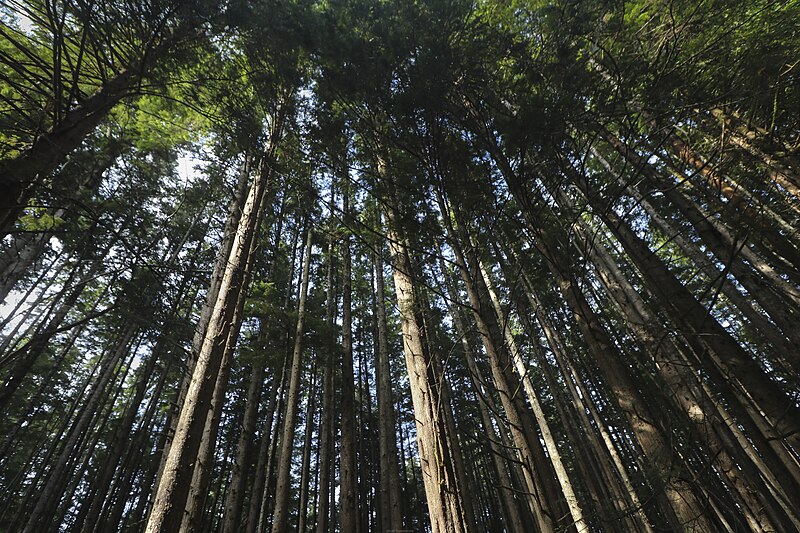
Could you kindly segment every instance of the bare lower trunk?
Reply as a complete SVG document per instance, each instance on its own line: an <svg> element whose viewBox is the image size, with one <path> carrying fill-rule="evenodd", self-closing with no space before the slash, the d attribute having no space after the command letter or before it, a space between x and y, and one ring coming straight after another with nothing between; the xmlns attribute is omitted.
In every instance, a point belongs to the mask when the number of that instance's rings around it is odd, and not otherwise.
<svg viewBox="0 0 800 533"><path fill-rule="evenodd" d="M243 295L249 281L249 273L246 268L254 246L255 234L267 186L269 174L266 170L261 172L248 193L216 300L193 373L193 377L182 406L174 437L164 465L164 469L157 489L155 502L145 530L149 533L177 530L180 526L193 475L193 467L201 442L214 392L230 339L235 338L241 322L233 323L234 317L241 317L241 310L244 303ZM270 141L271 151L263 157L271 158L281 132L280 117L276 117Z"/></svg>
<svg viewBox="0 0 800 533"><path fill-rule="evenodd" d="M249 474L248 470L250 463L251 452L255 431L256 418L261 397L261 390L263 385L264 363L256 360L253 365L247 390L245 410L242 428L237 446L237 452L226 497L225 512L223 526L223 533L238 533L240 529L242 510L247 479Z"/></svg>
<svg viewBox="0 0 800 533"><path fill-rule="evenodd" d="M308 504L309 500L310 484L310 468L312 443L311 441L314 430L314 424L316 401L317 396L316 391L316 366L314 364L311 372L309 393L307 396L307 403L305 417L305 427L303 447L303 455L301 467L300 494L298 511L299 515L297 532L303 533L306 531L309 514Z"/></svg>
<svg viewBox="0 0 800 533"><path fill-rule="evenodd" d="M457 488L457 484L452 467L452 452L449 448L446 425L439 410L450 406L441 403L440 377L432 373L431 354L426 352L422 328L418 320L419 306L415 292L412 265L404 238L399 234L398 222L394 210L389 210L387 214L387 236L392 254L393 273L402 329L404 349L409 378L417 430L417 441L431 525L433 533L459 533L473 531L475 525L465 522L464 502ZM379 171L385 177L386 170L381 161Z"/></svg>
<svg viewBox="0 0 800 533"><path fill-rule="evenodd" d="M356 532L358 515L356 445L355 407L354 402L355 390L353 364L353 348L351 296L351 257L349 236L345 236L342 246L343 261L342 342L341 431L340 480L341 530ZM348 216L349 206L349 193L347 185L347 178L344 178L343 197L343 207L344 217Z"/></svg>
<svg viewBox="0 0 800 533"><path fill-rule="evenodd" d="M286 403L286 412L279 456L279 467L275 496L275 507L273 516L272 533L286 533L289 529L289 504L291 477L291 458L294 442L294 437L300 389L300 380L302 372L302 355L306 300L307 296L312 244L311 240L312 232L308 223L305 249L305 253L297 312L298 316L295 334L295 338L289 377L289 384Z"/></svg>
<svg viewBox="0 0 800 533"><path fill-rule="evenodd" d="M377 325L377 350L376 371L379 430L380 478L379 496L381 512L382 532L402 529L402 496L399 473L396 438L395 417L392 399L392 389L384 298L385 294L383 275L383 261L380 252L373 259L373 267L376 296L374 302Z"/></svg>

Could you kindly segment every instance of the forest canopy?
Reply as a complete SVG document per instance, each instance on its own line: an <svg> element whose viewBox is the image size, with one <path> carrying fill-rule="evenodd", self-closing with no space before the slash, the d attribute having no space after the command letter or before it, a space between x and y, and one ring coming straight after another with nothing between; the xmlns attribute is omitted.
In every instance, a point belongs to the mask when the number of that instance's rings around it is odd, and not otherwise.
<svg viewBox="0 0 800 533"><path fill-rule="evenodd" d="M800 2L793 0L178 0L1 0L0 9L0 496L0 532L423 532L787 532L800 531L800 63Z"/></svg>

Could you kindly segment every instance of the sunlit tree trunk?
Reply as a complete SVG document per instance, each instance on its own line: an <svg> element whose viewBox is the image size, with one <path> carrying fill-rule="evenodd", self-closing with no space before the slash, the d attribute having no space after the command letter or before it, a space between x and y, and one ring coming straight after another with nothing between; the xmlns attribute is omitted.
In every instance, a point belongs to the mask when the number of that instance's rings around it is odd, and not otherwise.
<svg viewBox="0 0 800 533"><path fill-rule="evenodd" d="M441 402L440 376L435 375L431 359L433 355L426 351L424 338L418 315L420 310L415 291L412 264L405 239L401 232L394 205L387 210L387 237L392 255L393 274L403 336L403 342L417 430L417 441L430 520L433 533L457 533L474 531L474 524L465 523L464 502L461 497L452 467L452 451L448 446L447 426L440 410L450 407ZM384 162L379 161L379 174L388 179L388 171Z"/></svg>
<svg viewBox="0 0 800 533"><path fill-rule="evenodd" d="M193 465L197 458L216 386L229 344L229 338L236 338L231 332L239 330L240 322L233 323L234 317L241 317L241 310L244 303L243 295L249 282L249 273L246 268L254 246L255 236L270 173L264 169L254 182L243 205L242 212L215 303L208 324L194 369L191 382L182 405L175 432L157 489L155 502L146 527L148 533L177 530L181 524L193 474ZM270 140L270 148L264 156L272 158L280 136L283 118L280 111L274 119Z"/></svg>

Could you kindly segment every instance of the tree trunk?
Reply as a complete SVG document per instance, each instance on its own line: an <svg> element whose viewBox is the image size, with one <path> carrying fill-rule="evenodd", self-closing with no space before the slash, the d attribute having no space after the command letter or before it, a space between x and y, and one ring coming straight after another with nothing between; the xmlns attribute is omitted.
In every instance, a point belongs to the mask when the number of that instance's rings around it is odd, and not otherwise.
<svg viewBox="0 0 800 533"><path fill-rule="evenodd" d="M457 483L452 470L452 451L448 446L447 428L439 410L450 407L441 403L440 376L432 375L431 354L426 352L422 328L418 320L419 306L415 292L412 265L405 240L398 225L398 219L394 206L387 210L387 235L392 256L393 273L402 329L404 349L412 396L417 432L417 441L431 525L433 533L459 533L473 531L474 525L465 522L464 502L457 488ZM387 173L384 162L379 161L379 174L385 178Z"/></svg>
<svg viewBox="0 0 800 533"><path fill-rule="evenodd" d="M613 210L607 208L600 198L590 193L586 180L571 168L565 165L565 170L587 199L597 215L603 220L624 248L664 310L681 328L688 343L694 347L696 353L709 353L712 361L724 374L739 381L753 400L764 412L774 426L777 438L783 438L796 449L800 449L800 421L795 404L764 372L758 364L719 324L708 311L668 269L657 255L630 228Z"/></svg>
<svg viewBox="0 0 800 533"><path fill-rule="evenodd" d="M271 460L275 443L273 436L273 423L276 411L281 410L282 398L287 373L288 357L284 359L279 379L274 378L266 410L266 417L259 444L259 459L256 467L254 484L251 492L246 524L246 533L253 533L257 531L262 507L262 503L269 488L271 477Z"/></svg>
<svg viewBox="0 0 800 533"><path fill-rule="evenodd" d="M353 366L353 346L351 296L351 257L349 237L346 233L342 243L343 264L342 311L342 344L341 429L340 486L341 524L342 531L357 532L358 509L356 445L355 407L354 402L355 390ZM348 177L343 175L343 217L349 217L349 196ZM362 506L366 502L360 502Z"/></svg>
<svg viewBox="0 0 800 533"><path fill-rule="evenodd" d="M320 426L319 449L319 493L320 497L316 528L316 533L328 533L329 527L331 484L334 446L334 365L335 353L333 348L336 344L331 342L331 348L324 353L325 365L323 369L323 394ZM334 221L332 215L328 221L327 248L326 303L326 322L333 331L335 319L334 266ZM335 189L331 190L331 206L335 205Z"/></svg>
<svg viewBox="0 0 800 533"><path fill-rule="evenodd" d="M276 533L286 533L289 529L289 503L291 479L291 459L294 442L294 437L300 389L300 380L302 372L302 341L304 333L305 310L308 287L312 242L311 243L312 232L309 221L307 220L305 253L297 312L298 316L293 350L289 376L289 384L286 403L286 412L279 456L279 466L275 497L275 506L271 532Z"/></svg>
<svg viewBox="0 0 800 533"><path fill-rule="evenodd" d="M667 437L655 423L660 418L648 408L628 370L619 358L617 349L567 266L570 262L565 259L557 241L567 242L566 237L559 232L554 235L551 228L546 229L542 227L530 205L528 193L504 156L496 145L490 143L490 150L512 194L519 204L526 224L537 240L537 250L541 253L561 292L570 307L597 364L613 393L613 400L627 418L647 458L662 472L670 472L672 456ZM665 486L665 493L659 497L662 510L673 528L699 526L701 530L712 528L703 520L703 506L681 480L671 479Z"/></svg>
<svg viewBox="0 0 800 533"><path fill-rule="evenodd" d="M223 533L238 533L240 529L242 510L246 485L248 478L252 445L255 433L255 427L264 379L265 364L261 361L255 361L253 365L247 389L245 411L232 474L226 497L224 520L222 529Z"/></svg>
<svg viewBox="0 0 800 533"><path fill-rule="evenodd" d="M481 279L473 276L473 272L477 272L477 261L474 249L470 247L470 263L464 253L458 238L463 232L460 227L455 228L449 212L441 196L440 203L451 246L456 258L456 263L466 288L474 319L477 325L490 365L495 387L498 392L511 428L512 437L520 457L528 495L527 501L539 529L543 533L554 530L554 518L549 506L549 501L555 501L555 490L551 493L545 487L545 473L536 467L542 464L543 454L537 449L540 445L522 399L517 393L519 382L511 370L513 364L506 353L500 349L503 344L499 327L492 311L487 307L486 288ZM552 500L547 499L548 492Z"/></svg>
<svg viewBox="0 0 800 533"><path fill-rule="evenodd" d="M395 416L392 399L392 387L387 334L382 249L382 245L372 257L375 283L375 292L374 303L377 326L377 358L375 368L376 374L379 429L380 479L379 495L381 514L381 530L385 532L403 528L402 502L403 496L400 484L396 439Z"/></svg>
<svg viewBox="0 0 800 533"><path fill-rule="evenodd" d="M142 77L145 66L142 58L138 58L107 81L95 93L67 112L61 120L51 130L37 138L29 148L16 157L0 162L0 235L3 238L10 232L36 187L40 185L83 141L99 124L120 100L132 93L132 89ZM150 55L157 55L169 45L166 41L156 49L150 51Z"/></svg>
<svg viewBox="0 0 800 533"><path fill-rule="evenodd" d="M522 355L508 326L507 321L488 272L479 259L478 265L499 322L502 326L503 332L507 345L511 352L513 362L527 395L543 440L572 517L574 525L579 532L588 532L588 525L583 517L583 512L573 489L569 476L558 449L537 394L530 379L525 363L522 359ZM551 391L555 395L558 391Z"/></svg>
<svg viewBox="0 0 800 533"><path fill-rule="evenodd" d="M518 488L513 484L506 468L505 455L500 438L495 430L487 403L487 392L484 388L484 379L475 361L476 357L468 338L466 329L457 305L459 300L448 275L443 261L441 261L441 269L445 276L445 282L448 296L451 302L449 306L451 316L457 334L460 339L471 381L478 398L478 406L483 428L486 433L493 466L498 485L498 490L501 502L504 509L503 521L512 533L524 533L526 529L519 506L523 505L527 508L527 503L519 502L517 496Z"/></svg>
<svg viewBox="0 0 800 533"><path fill-rule="evenodd" d="M230 338L235 337L241 322L233 323L234 316L241 318L241 309L244 303L243 295L249 282L249 273L245 270L254 247L256 230L263 204L269 176L268 166L257 177L246 199L216 300L193 373L192 379L181 409L174 437L165 461L164 468L156 493L156 499L146 529L148 533L177 530L182 522L184 510L191 484L194 463L197 457L206 423L208 413ZM282 117L277 115L270 138L270 147L264 158L272 158L280 136Z"/></svg>
<svg viewBox="0 0 800 533"><path fill-rule="evenodd" d="M303 447L303 455L301 467L300 495L298 511L299 515L297 532L302 533L306 532L309 513L308 511L310 476L310 466L312 442L312 437L314 429L314 419L316 412L315 408L317 395L316 392L316 364L312 365L307 402L305 418L305 431Z"/></svg>

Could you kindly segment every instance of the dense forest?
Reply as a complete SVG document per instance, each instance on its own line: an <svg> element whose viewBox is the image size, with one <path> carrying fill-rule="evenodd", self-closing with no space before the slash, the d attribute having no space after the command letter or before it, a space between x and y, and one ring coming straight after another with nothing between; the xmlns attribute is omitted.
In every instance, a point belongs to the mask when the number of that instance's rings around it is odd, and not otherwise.
<svg viewBox="0 0 800 533"><path fill-rule="evenodd" d="M800 2L793 0L1 0L0 23L0 532L433 532L799 532L800 526Z"/></svg>

